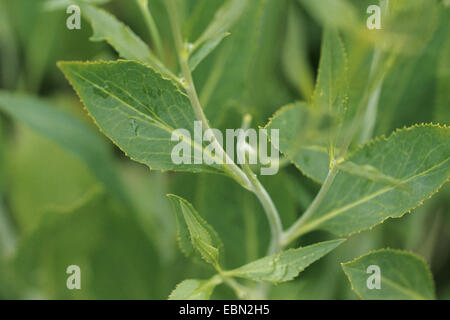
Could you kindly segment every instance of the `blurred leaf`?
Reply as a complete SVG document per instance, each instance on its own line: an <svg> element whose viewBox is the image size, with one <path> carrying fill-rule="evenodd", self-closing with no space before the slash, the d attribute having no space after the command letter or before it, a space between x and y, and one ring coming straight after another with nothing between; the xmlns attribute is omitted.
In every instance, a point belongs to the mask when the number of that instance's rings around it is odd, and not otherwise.
<svg viewBox="0 0 450 320"><path fill-rule="evenodd" d="M282 66L284 72L294 88L298 89L305 101L309 101L313 95L314 79L313 72L309 62L308 49L308 39L305 22L305 18L301 12L294 5L290 5L287 20L287 27L282 54Z"/></svg>
<svg viewBox="0 0 450 320"><path fill-rule="evenodd" d="M222 45L201 64L197 67L194 79L199 90L201 102L208 118L214 126L220 127L222 118L231 107L236 107L243 113L251 113L257 122L266 118L275 111L273 106L285 104L292 100L292 95L283 82L283 76L280 71L279 65L283 40L280 34L284 28L284 19L286 12L287 4L286 0L251 0L247 5L240 18L230 30L231 34Z"/></svg>
<svg viewBox="0 0 450 320"><path fill-rule="evenodd" d="M342 40L338 33L331 29L325 29L322 42L322 48L320 61L317 80L313 99L313 103L315 107L326 112L337 115L342 115L346 109L346 101L348 98L348 65L347 54Z"/></svg>
<svg viewBox="0 0 450 320"><path fill-rule="evenodd" d="M169 202L165 196L168 192L168 175L158 172L150 172L145 166L132 162L125 162L120 168L129 198L134 210L136 213L136 217L146 233L158 250L158 255L163 263L173 263L174 256L176 252L175 234L176 232L176 223L171 210Z"/></svg>
<svg viewBox="0 0 450 320"><path fill-rule="evenodd" d="M191 49L194 53L189 60L189 65L192 72L202 60L217 47L224 38L229 35L229 30L241 16L247 6L248 0L227 0L217 11L214 17L207 28L206 28L202 34L192 45Z"/></svg>
<svg viewBox="0 0 450 320"><path fill-rule="evenodd" d="M8 153L8 193L11 210L20 232L25 234L39 227L46 212L51 209L56 210L68 210L82 202L96 190L102 187L87 166L74 155L65 151L57 145L25 128L18 128L16 138L14 142L15 148Z"/></svg>
<svg viewBox="0 0 450 320"><path fill-rule="evenodd" d="M344 239L337 239L339 240L334 240L317 243L312 245L296 249L291 249L274 255L268 256L231 271L233 276L246 278L257 281L264 281L276 283L292 280L295 277L312 263L318 260L345 241Z"/></svg>
<svg viewBox="0 0 450 320"><path fill-rule="evenodd" d="M182 143L191 151L192 147L204 152L204 147L199 145L194 139L194 122L196 118L191 107L187 96L177 89L174 83L163 78L150 68L140 63L131 61L107 62L92 63L62 62L58 65L69 80L100 129L132 159L145 164L152 169L197 172L203 171L220 173L220 165L194 164L194 155L189 154L190 164L175 164L172 160L171 156L173 149L177 144ZM190 137L183 133L181 142L171 140L172 134L176 134L175 129L183 129L188 130Z"/></svg>
<svg viewBox="0 0 450 320"><path fill-rule="evenodd" d="M208 300L210 297L216 285L220 283L221 279L217 277L214 277L209 280L203 280L191 279L185 280L178 284L177 286L169 296L169 300Z"/></svg>
<svg viewBox="0 0 450 320"><path fill-rule="evenodd" d="M216 36L216 37L206 41L201 45L201 47L192 54L189 59L189 66L191 71L194 71L196 68L202 61L204 59L221 43L223 39L229 35L229 33L228 32L224 32Z"/></svg>
<svg viewBox="0 0 450 320"><path fill-rule="evenodd" d="M160 268L154 249L132 213L126 212L111 199L99 191L74 208L64 211L49 211L41 227L22 239L18 254L15 260L15 269L18 278L39 293L39 298L62 299L76 298L93 299L147 299L164 298L168 293L161 290L164 284L166 271ZM65 271L69 265L78 265L81 270L81 290L67 290L66 283L68 276Z"/></svg>
<svg viewBox="0 0 450 320"><path fill-rule="evenodd" d="M402 300L406 299L423 300L435 298L434 289L434 285L430 270L425 261L420 257L412 253L403 251L388 249L381 249L367 254L350 262L342 263L342 267L352 285L352 289L363 299L390 300ZM380 269L381 283L381 289L369 289L367 284L372 273L368 268L374 265Z"/></svg>
<svg viewBox="0 0 450 320"><path fill-rule="evenodd" d="M299 102L282 107L276 112L265 127L268 129L278 129L280 137L279 146L280 151L290 159L300 171L313 180L320 183L326 178L329 167L329 159L328 152L321 139L317 138L311 138L313 128L317 122L317 117L310 111L311 109L305 103ZM316 140L317 144L310 144L312 141Z"/></svg>
<svg viewBox="0 0 450 320"><path fill-rule="evenodd" d="M72 0L46 0L44 3L44 9L47 10L54 10L66 8L75 2ZM111 1L109 0L74 0L80 2L95 5L102 5L107 3Z"/></svg>
<svg viewBox="0 0 450 320"><path fill-rule="evenodd" d="M399 180L401 184L395 186L373 181L344 172L339 172L334 181L332 187L326 195L314 214L307 218L301 228L300 234L317 229L326 230L341 236L351 234L374 226L391 217L399 217L412 210L434 194L449 179L450 173L450 128L433 125L421 125L399 130L394 133L388 138L377 139L363 146L347 159L358 165L370 165L380 172Z"/></svg>
<svg viewBox="0 0 450 320"><path fill-rule="evenodd" d="M88 167L92 175L96 177L116 196L123 201L127 201L120 181L113 165L113 160L112 153L108 146L98 134L84 123L62 109L46 101L28 95L11 93L4 91L0 91L0 109L38 134L57 144L61 148L73 156L77 158Z"/></svg>
<svg viewBox="0 0 450 320"><path fill-rule="evenodd" d="M178 231L178 238L181 250L185 255L190 256L195 249L205 261L213 265L214 267L219 268L219 257L220 249L223 245L215 230L202 218L191 204L182 198L175 195L168 195L168 197L171 201L177 217Z"/></svg>
<svg viewBox="0 0 450 320"><path fill-rule="evenodd" d="M397 128L434 120L435 107L438 103L439 78L438 73L445 72L440 63L440 58L444 52L445 44L449 36L449 27L450 10L444 10L437 12L436 1L429 1L415 0L411 2L402 0L398 2L391 1L390 4L401 6L397 9L400 21L396 24L407 25L402 27L406 33L418 45L407 47L413 52L400 52L396 62L386 75L380 95L378 117L376 127L376 134L386 134ZM409 23L414 25L407 28Z"/></svg>
<svg viewBox="0 0 450 320"><path fill-rule="evenodd" d="M196 40L194 44L194 48L198 48L205 43L209 42L214 41L222 36L228 32L229 30L240 17L247 6L248 0L227 0L223 6L219 8L209 25L200 37Z"/></svg>
<svg viewBox="0 0 450 320"><path fill-rule="evenodd" d="M313 0L299 0L300 4L304 6L313 17L324 26L330 27L334 29L338 28L342 28L346 29L358 27L357 13L355 9L349 1L345 0L323 0L319 1Z"/></svg>

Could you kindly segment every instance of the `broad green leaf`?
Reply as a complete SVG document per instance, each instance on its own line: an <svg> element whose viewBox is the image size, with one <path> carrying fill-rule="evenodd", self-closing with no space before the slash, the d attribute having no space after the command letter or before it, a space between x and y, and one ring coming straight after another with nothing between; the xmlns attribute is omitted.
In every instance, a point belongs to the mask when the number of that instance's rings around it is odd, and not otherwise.
<svg viewBox="0 0 450 320"><path fill-rule="evenodd" d="M132 159L147 165L152 169L197 172L222 172L217 164L194 164L195 151L204 151L203 146L194 141L194 123L196 119L189 102L188 97L177 88L172 81L164 79L161 75L145 65L132 61L120 61L116 62L98 62L94 63L64 62L59 63L60 68L70 82L101 130ZM186 146L192 152L189 156L190 164L175 164L171 156L174 147L181 143ZM189 131L189 136L184 134L178 135L183 142L170 140L176 129L184 129ZM205 153L206 157L211 154Z"/></svg>
<svg viewBox="0 0 450 320"><path fill-rule="evenodd" d="M317 117L311 112L311 108L304 103L300 102L285 106L275 113L265 128L270 129L279 129L279 150L289 159L295 164L295 166L307 176L320 183L325 179L329 168L329 157L327 149L323 142L323 139L319 139L313 131L314 127L317 122ZM309 144L313 141L317 140L317 144Z"/></svg>
<svg viewBox="0 0 450 320"><path fill-rule="evenodd" d="M344 239L338 239L318 243L308 246L296 249L291 249L274 255L268 256L250 263L230 272L235 276L245 278L257 281L263 281L277 283L291 280L294 278L311 264L324 256L345 241Z"/></svg>
<svg viewBox="0 0 450 320"><path fill-rule="evenodd" d="M326 230L341 236L348 235L375 226L388 218L399 217L412 210L434 194L450 177L450 128L433 125L418 125L412 127L399 130L394 133L388 138L377 139L363 146L350 156L347 160L362 166L367 165L371 166L380 172L401 182L400 184L390 185L360 177L342 171L338 173L330 189L314 214L307 218L298 232L300 234L318 229Z"/></svg>
<svg viewBox="0 0 450 320"><path fill-rule="evenodd" d="M202 218L191 204L182 198L175 195L168 195L168 197L171 201L177 217L178 227L178 237L181 249L187 256L191 255L192 251L196 250L204 260L217 268L219 265L219 256L222 243L215 230Z"/></svg>
<svg viewBox="0 0 450 320"><path fill-rule="evenodd" d="M407 299L422 300L434 299L435 297L433 280L429 268L423 258L409 252L389 249L381 249L367 254L352 261L341 264L343 269L352 285L352 289L363 299L390 300L403 300ZM381 279L379 289L371 287L377 283L372 277L377 277L378 271Z"/></svg>
<svg viewBox="0 0 450 320"><path fill-rule="evenodd" d="M0 110L5 112L19 122L25 125L37 134L42 136L57 144L61 148L73 156L77 158L88 167L92 175L96 177L115 195L120 199L126 202L126 197L120 181L113 165L113 155L107 144L103 140L100 135L84 123L59 107L47 101L23 94L11 93L4 91L0 91Z"/></svg>
<svg viewBox="0 0 450 320"><path fill-rule="evenodd" d="M95 41L106 41L118 52L120 56L126 59L135 60L147 63L154 68L166 76L175 80L177 79L156 57L150 50L148 46L128 27L116 19L113 15L102 9L89 5L80 3L82 10L82 14L88 19L92 26L94 32L90 40Z"/></svg>
<svg viewBox="0 0 450 320"><path fill-rule="evenodd" d="M218 277L214 277L209 280L203 280L191 279L185 280L178 284L169 296L169 300L208 300L216 286L221 283L221 279Z"/></svg>

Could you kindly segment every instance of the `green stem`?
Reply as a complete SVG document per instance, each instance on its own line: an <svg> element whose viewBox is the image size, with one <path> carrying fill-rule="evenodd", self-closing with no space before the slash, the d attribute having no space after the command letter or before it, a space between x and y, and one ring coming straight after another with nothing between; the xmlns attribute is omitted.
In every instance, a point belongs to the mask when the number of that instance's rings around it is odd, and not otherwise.
<svg viewBox="0 0 450 320"><path fill-rule="evenodd" d="M318 193L311 204L302 216L282 235L281 242L281 246L284 247L304 233L303 227L304 223L311 215L315 213L320 204L333 183L334 179L338 172L338 167L334 164L330 170L327 176Z"/></svg>
<svg viewBox="0 0 450 320"><path fill-rule="evenodd" d="M165 61L165 56L158 28L148 7L148 0L136 0L141 11L143 15L154 45L155 45L156 50L159 57L162 61Z"/></svg>
<svg viewBox="0 0 450 320"><path fill-rule="evenodd" d="M166 0L166 5L168 10L171 26L174 36L175 44L178 55L179 62L185 83L185 89L187 92L194 112L198 120L202 121L202 125L205 130L211 129L201 106L188 64L188 53L183 44L180 28L178 23L176 5L174 0ZM213 139L212 143L219 154L218 156L226 160L222 162L222 166L226 172L232 176L235 180L245 188L252 191L252 186L246 175L244 173L229 157L217 140L218 139Z"/></svg>
<svg viewBox="0 0 450 320"><path fill-rule="evenodd" d="M283 230L280 218L277 210L270 196L266 190L260 182L252 171L246 162L243 166L244 171L252 184L254 193L263 206L265 212L268 219L271 231L271 241L268 252L268 255L278 252L281 249L280 242Z"/></svg>

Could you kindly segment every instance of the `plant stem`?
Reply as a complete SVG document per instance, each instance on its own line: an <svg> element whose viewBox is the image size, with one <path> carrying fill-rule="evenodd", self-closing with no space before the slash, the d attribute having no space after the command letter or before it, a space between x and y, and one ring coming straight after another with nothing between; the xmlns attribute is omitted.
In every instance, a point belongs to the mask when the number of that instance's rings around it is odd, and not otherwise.
<svg viewBox="0 0 450 320"><path fill-rule="evenodd" d="M281 242L281 246L284 247L298 237L303 233L302 227L307 218L314 214L317 209L322 201L324 197L330 188L338 171L338 167L334 164L329 171L327 176L318 193L311 204L302 216L282 235Z"/></svg>
<svg viewBox="0 0 450 320"><path fill-rule="evenodd" d="M269 223L271 231L271 241L268 252L268 255L278 252L281 248L280 243L283 230L280 218L277 210L270 196L266 190L260 182L252 171L247 163L243 164L243 168L253 186L254 193L257 197L261 203L267 216Z"/></svg>
<svg viewBox="0 0 450 320"><path fill-rule="evenodd" d="M155 45L156 50L159 57L162 61L165 61L165 57L163 48L159 32L155 22L148 7L148 0L137 0L138 5L143 15L154 45Z"/></svg>
<svg viewBox="0 0 450 320"><path fill-rule="evenodd" d="M211 129L201 106L188 64L188 52L184 46L178 22L176 6L174 0L166 0L166 4L173 33L180 66L185 82L185 89L187 92L193 109L197 119L201 121L203 127L206 130ZM219 154L218 156L225 160L222 164L223 169L246 189L253 191L252 186L248 178L245 174L229 157L215 138L211 143L212 143Z"/></svg>

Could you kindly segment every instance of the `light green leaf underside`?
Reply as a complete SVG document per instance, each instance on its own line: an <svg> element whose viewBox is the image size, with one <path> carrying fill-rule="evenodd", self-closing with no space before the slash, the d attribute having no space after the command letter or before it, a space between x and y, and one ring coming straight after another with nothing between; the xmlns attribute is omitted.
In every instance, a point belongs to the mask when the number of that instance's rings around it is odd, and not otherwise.
<svg viewBox="0 0 450 320"><path fill-rule="evenodd" d="M311 123L313 122L310 110L306 103L299 102L288 105L277 111L266 126L267 129L279 129L279 148L282 153L295 164L295 166L307 176L320 183L324 181L328 172L329 164L329 158L327 149L325 145L311 144L311 139L307 138L310 133ZM321 139L316 139L318 144Z"/></svg>
<svg viewBox="0 0 450 320"><path fill-rule="evenodd" d="M307 267L324 256L345 241L344 239L337 239L318 243L308 246L296 249L291 249L274 255L268 256L245 265L237 269L232 271L234 276L245 278L257 281L263 281L277 283L291 280L294 278Z"/></svg>
<svg viewBox="0 0 450 320"><path fill-rule="evenodd" d="M369 165L379 172L396 180L401 181L400 185L388 185L384 182L370 180L364 177L359 177L346 172L339 172L336 177L330 190L326 195L315 213L306 220L301 230L301 234L316 229L323 229L342 236L354 233L375 226L390 217L401 217L404 213L409 212L431 196L450 178L450 128L433 125L422 125L403 129L397 131L388 138L382 138L366 144L349 157L348 161L360 166Z"/></svg>
<svg viewBox="0 0 450 320"><path fill-rule="evenodd" d="M197 172L221 172L219 165L194 164L194 148L203 152L203 146L193 141L194 135L194 123L196 119L186 95L179 91L172 81L164 79L161 75L145 65L134 61L118 61L116 62L97 62L93 63L71 62L60 62L58 65L72 85L85 105L89 113L103 132L132 159L147 165L152 169ZM172 134L175 129L187 129L190 133L190 137L183 137L183 142L191 145L191 164L174 164L171 155L173 147L177 145L180 141L171 141Z"/></svg>
<svg viewBox="0 0 450 320"><path fill-rule="evenodd" d="M4 91L0 91L0 110L5 112L16 120L24 124L36 133L52 141L64 150L81 160L90 169L91 173L95 176L103 183L119 198L126 201L122 187L115 170L112 165L112 154L106 144L98 134L85 124L60 108L46 101L22 94L15 94Z"/></svg>
<svg viewBox="0 0 450 320"><path fill-rule="evenodd" d="M188 256L192 254L195 249L205 261L217 267L219 264L219 250L222 246L222 243L214 229L204 220L190 203L184 199L175 195L168 195L168 197L171 202L176 213L178 228L178 238L181 250Z"/></svg>
<svg viewBox="0 0 450 320"><path fill-rule="evenodd" d="M422 258L412 253L398 250L386 249L382 249L368 254L349 262L343 263L342 267L352 285L352 289L363 299L384 299L389 300L402 299L416 299L414 300L434 299L435 297L433 280L428 266ZM367 268L372 265L379 266L381 277L381 289L369 289L367 285L368 279L374 272L367 273Z"/></svg>
<svg viewBox="0 0 450 320"><path fill-rule="evenodd" d="M205 300L209 299L216 285L221 282L220 278L213 277L212 279L208 280L187 279L178 284L169 296L169 300Z"/></svg>

